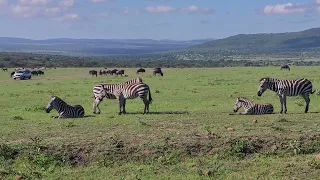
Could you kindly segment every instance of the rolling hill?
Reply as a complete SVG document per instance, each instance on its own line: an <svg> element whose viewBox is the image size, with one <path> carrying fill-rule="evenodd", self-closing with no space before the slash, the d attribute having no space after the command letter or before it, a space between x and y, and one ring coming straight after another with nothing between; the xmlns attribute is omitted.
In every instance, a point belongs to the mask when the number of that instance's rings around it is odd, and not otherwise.
<svg viewBox="0 0 320 180"><path fill-rule="evenodd" d="M192 46L183 50L190 51L198 52L221 51L231 51L235 52L240 51L263 52L282 51L308 50L320 47L320 28L314 28L301 31L297 32L277 33L271 33L249 34L241 34L222 39L215 40Z"/></svg>
<svg viewBox="0 0 320 180"><path fill-rule="evenodd" d="M155 53L165 52L167 51L184 49L186 47L207 42L213 39L199 39L186 41L164 40L140 39L74 39L62 38L58 39L36 40L19 38L5 37L0 37L0 51L13 52L33 52L54 54L75 55L103 56L108 55L133 55Z"/></svg>

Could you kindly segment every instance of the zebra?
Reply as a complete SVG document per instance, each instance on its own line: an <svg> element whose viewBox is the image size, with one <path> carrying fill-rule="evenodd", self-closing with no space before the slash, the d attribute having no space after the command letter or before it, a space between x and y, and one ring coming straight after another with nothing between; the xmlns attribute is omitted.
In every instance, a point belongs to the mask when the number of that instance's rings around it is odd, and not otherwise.
<svg viewBox="0 0 320 180"><path fill-rule="evenodd" d="M116 99L116 96L112 94L108 93L105 93L103 90L105 84L101 83L102 84L95 85L93 88L93 96L94 100L93 105L93 113L96 114L100 114L101 112L99 106L99 105L102 101L105 96L108 99ZM138 78L127 80L129 81L123 82L125 83L113 84L116 86L123 86L127 84L130 84L143 83L143 81L140 77L136 77ZM97 111L98 108L98 113Z"/></svg>
<svg viewBox="0 0 320 180"><path fill-rule="evenodd" d="M80 105L75 105L73 106L69 105L57 96L51 96L50 100L48 104L45 109L45 110L48 114L52 109L56 109L58 112L58 116L54 116L54 118L83 118L85 113L84 108Z"/></svg>
<svg viewBox="0 0 320 180"><path fill-rule="evenodd" d="M309 109L309 105L310 101L309 94L312 94L316 91L312 91L312 84L308 79L304 78L300 78L293 80L282 80L274 78L270 78L266 77L260 79L260 83L259 88L257 94L258 96L262 96L263 93L268 89L273 91L276 92L280 100L281 106L280 114L281 113L282 115L283 111L283 105L285 109L283 113L287 113L287 109L286 98L288 96L295 96L302 95L306 103L305 112L306 113L307 113Z"/></svg>
<svg viewBox="0 0 320 180"><path fill-rule="evenodd" d="M125 108L126 104L126 100L129 99L134 99L138 97L139 97L143 100L144 106L144 110L143 114L148 114L149 112L149 106L152 102L151 92L149 87L148 85L143 83L138 83L140 84L130 84L122 86L123 85L104 84L104 86L103 90L106 91L103 93L108 93L112 94L116 97L119 102L119 115L127 113L126 112Z"/></svg>
<svg viewBox="0 0 320 180"><path fill-rule="evenodd" d="M251 115L268 114L272 114L274 109L272 104L268 103L255 103L244 97L238 97L234 106L234 110L235 114L241 107L243 107L245 111L238 114L245 115Z"/></svg>

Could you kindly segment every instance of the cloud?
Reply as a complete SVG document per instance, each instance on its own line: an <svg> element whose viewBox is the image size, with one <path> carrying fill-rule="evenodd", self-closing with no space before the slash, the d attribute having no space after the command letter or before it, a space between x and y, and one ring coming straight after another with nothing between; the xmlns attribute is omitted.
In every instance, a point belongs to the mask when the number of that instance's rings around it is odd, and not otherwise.
<svg viewBox="0 0 320 180"><path fill-rule="evenodd" d="M264 14L281 14L298 13L302 13L306 11L306 9L296 4L290 3L286 3L288 4L279 4L272 6L273 5L268 5L264 7Z"/></svg>
<svg viewBox="0 0 320 180"><path fill-rule="evenodd" d="M49 4L50 2L51 4L51 0L20 0L19 3L21 5L27 5L40 6L44 6Z"/></svg>
<svg viewBox="0 0 320 180"><path fill-rule="evenodd" d="M200 8L194 5L192 5L185 8L182 8L182 11L189 13L202 13L209 14L214 13L214 10L210 8Z"/></svg>
<svg viewBox="0 0 320 180"><path fill-rule="evenodd" d="M159 13L168 12L172 12L177 11L177 9L173 7L169 6L149 6L145 8L147 12L154 13Z"/></svg>
<svg viewBox="0 0 320 180"><path fill-rule="evenodd" d="M22 18L40 18L55 17L62 16L64 12L65 13L71 8L72 8L74 4L74 0L18 0L16 4L8 4L6 0L0 0L0 3L4 4L6 4L5 12L9 17ZM2 14L4 14L4 11L2 11Z"/></svg>
<svg viewBox="0 0 320 180"><path fill-rule="evenodd" d="M8 1L6 0L0 0L0 6L4 6L8 4Z"/></svg>
<svg viewBox="0 0 320 180"><path fill-rule="evenodd" d="M71 14L67 14L59 17L53 18L53 20L67 22L78 20L79 20L80 17L79 14L69 13Z"/></svg>
<svg viewBox="0 0 320 180"><path fill-rule="evenodd" d="M320 0L314 0L314 1L310 3L296 4L289 2L285 4L268 5L264 7L263 12L263 14L286 14L301 13L305 13L316 12L314 11L320 12Z"/></svg>
<svg viewBox="0 0 320 180"><path fill-rule="evenodd" d="M160 13L177 12L184 12L190 14L201 13L206 14L210 14L214 13L214 9L210 8L201 8L194 5L190 5L190 6L182 8L177 8L170 6L149 6L145 8L146 11L150 13Z"/></svg>

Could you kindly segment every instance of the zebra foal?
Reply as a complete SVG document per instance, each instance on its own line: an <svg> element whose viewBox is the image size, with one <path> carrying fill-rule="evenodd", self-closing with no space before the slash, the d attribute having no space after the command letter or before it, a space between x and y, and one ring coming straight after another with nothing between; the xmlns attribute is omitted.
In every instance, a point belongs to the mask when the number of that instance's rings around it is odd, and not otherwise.
<svg viewBox="0 0 320 180"><path fill-rule="evenodd" d="M304 99L306 103L305 109L305 113L308 113L310 101L309 94L312 94L316 91L312 91L312 82L305 78L300 78L293 80L282 80L274 78L270 78L266 77L267 78L262 78L260 79L260 83L257 94L258 96L262 96L263 93L268 89L273 91L276 92L280 100L281 106L281 107L280 113L283 113L283 105L284 107L284 113L287 113L287 109L286 98L288 96L297 96L301 95Z"/></svg>
<svg viewBox="0 0 320 180"><path fill-rule="evenodd" d="M108 85L104 83L100 83L102 84L98 84L93 87L93 96L94 100L93 105L93 113L96 114L100 114L101 112L99 106L99 105L102 101L104 98L111 99L116 99L116 96L110 93L106 93L104 89L105 85ZM123 83L115 84L113 84L113 85L122 87L129 84L136 84L143 83L142 79L139 77L138 77L134 79L131 79ZM109 85L111 85L110 83ZM98 113L97 111L98 109Z"/></svg>
<svg viewBox="0 0 320 180"><path fill-rule="evenodd" d="M45 110L48 114L52 109L56 109L58 112L58 116L53 117L55 118L83 118L85 113L84 108L80 105L75 105L73 106L69 105L57 96L51 96L50 100L48 104L45 109Z"/></svg>
<svg viewBox="0 0 320 180"><path fill-rule="evenodd" d="M272 114L274 109L272 104L268 103L255 103L244 97L238 97L234 106L234 112L236 112L242 107L243 107L245 111L238 114L247 115L253 115L268 114Z"/></svg>
<svg viewBox="0 0 320 180"><path fill-rule="evenodd" d="M151 92L149 87L148 85L143 83L138 83L140 84L129 84L124 86L122 85L105 84L103 90L104 88L104 93L106 93L113 94L119 102L119 115L127 113L126 112L125 108L126 104L126 100L129 99L134 99L138 97L140 97L142 100L144 104L144 110L143 114L145 114L149 113L149 106L152 102Z"/></svg>

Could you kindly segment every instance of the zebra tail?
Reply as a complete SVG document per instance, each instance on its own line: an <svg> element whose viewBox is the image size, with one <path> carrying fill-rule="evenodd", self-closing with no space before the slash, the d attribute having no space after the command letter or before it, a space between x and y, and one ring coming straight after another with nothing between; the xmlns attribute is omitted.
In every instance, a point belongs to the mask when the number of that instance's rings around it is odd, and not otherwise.
<svg viewBox="0 0 320 180"><path fill-rule="evenodd" d="M151 95L151 91L149 89L149 104L152 104L153 99L152 99Z"/></svg>
<svg viewBox="0 0 320 180"><path fill-rule="evenodd" d="M310 94L312 94L316 92L316 89L315 91L311 91Z"/></svg>

